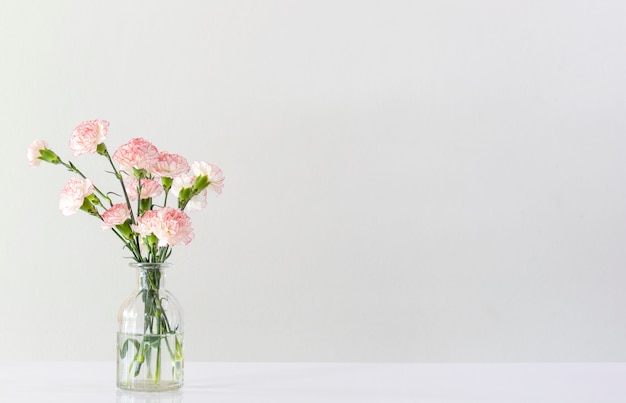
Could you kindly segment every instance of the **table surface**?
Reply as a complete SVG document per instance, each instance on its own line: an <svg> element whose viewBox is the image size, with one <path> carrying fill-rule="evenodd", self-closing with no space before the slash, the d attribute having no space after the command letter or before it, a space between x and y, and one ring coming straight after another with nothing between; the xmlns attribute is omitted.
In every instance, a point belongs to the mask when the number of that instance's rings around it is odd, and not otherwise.
<svg viewBox="0 0 626 403"><path fill-rule="evenodd" d="M180 391L160 393L142 393L123 391L115 388L115 365L111 362L36 362L0 363L0 402L86 402L148 403L296 402L453 402L536 403L587 402L591 403L626 402L626 363L486 363L482 364L416 363L221 363L185 362L185 385Z"/></svg>

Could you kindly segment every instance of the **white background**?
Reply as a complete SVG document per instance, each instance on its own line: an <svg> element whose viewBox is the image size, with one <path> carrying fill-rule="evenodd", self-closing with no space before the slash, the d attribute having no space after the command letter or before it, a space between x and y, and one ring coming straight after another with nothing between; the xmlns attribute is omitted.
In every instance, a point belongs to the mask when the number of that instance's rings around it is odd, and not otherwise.
<svg viewBox="0 0 626 403"><path fill-rule="evenodd" d="M0 6L0 150L3 166L1 207L0 360L114 360L117 307L135 286L135 273L126 264L120 242L86 214L62 217L56 197L70 175L60 167L47 164L33 170L26 164L26 147L34 139L46 139L58 154L75 162L103 188L116 191L101 156L72 157L66 143L73 128L83 120L101 118L111 122L107 145L112 151L133 137L145 137L161 149L217 164L226 174L224 195L210 199L208 209L192 214L197 239L174 251L168 285L186 308L186 360L315 361L611 361L626 360L626 196L625 185L626 3L622 1L336 1L1 1Z"/></svg>

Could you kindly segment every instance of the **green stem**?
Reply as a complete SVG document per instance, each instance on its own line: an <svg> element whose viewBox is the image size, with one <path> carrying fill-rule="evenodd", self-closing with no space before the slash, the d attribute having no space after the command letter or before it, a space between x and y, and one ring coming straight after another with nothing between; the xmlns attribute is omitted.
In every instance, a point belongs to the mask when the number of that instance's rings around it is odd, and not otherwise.
<svg viewBox="0 0 626 403"><path fill-rule="evenodd" d="M83 179L87 179L87 178L71 161L65 162L59 158L59 163L66 167L70 171L75 173L82 177ZM109 207L113 205L112 200L106 195L97 187L94 184L94 190L103 198L109 203Z"/></svg>
<svg viewBox="0 0 626 403"><path fill-rule="evenodd" d="M130 212L130 218L132 224L136 224L135 218L127 191L121 175L115 166L109 153L107 149L104 149L103 154L109 162L113 170L114 175L119 181L121 185L125 201ZM130 248L137 262L145 261L141 255L140 243L138 235L134 235L132 240L132 247L128 247ZM124 242L129 246L131 243L129 242Z"/></svg>
<svg viewBox="0 0 626 403"><path fill-rule="evenodd" d="M126 247L130 250L133 255L133 256L136 261L140 261L141 257L135 249L131 243L131 241L129 241L120 234L115 228L111 228L114 233L118 238L124 242Z"/></svg>
<svg viewBox="0 0 626 403"><path fill-rule="evenodd" d="M113 169L115 177L119 180L121 185L126 203L130 211L131 220L132 224L136 224L135 218L133 212L129 197L128 196L125 185L123 181L122 176L118 171L113 162L108 150L104 150L104 155L108 160L110 164Z"/></svg>
<svg viewBox="0 0 626 403"><path fill-rule="evenodd" d="M142 187L141 182L141 178L138 178L138 183L136 191L137 193L137 213L138 217L142 215L141 202L141 191Z"/></svg>
<svg viewBox="0 0 626 403"><path fill-rule="evenodd" d="M155 373L155 379L153 383L158 384L160 380L161 364L161 319L160 321L161 312L159 309L157 312L157 336L158 334L157 343L157 353Z"/></svg>

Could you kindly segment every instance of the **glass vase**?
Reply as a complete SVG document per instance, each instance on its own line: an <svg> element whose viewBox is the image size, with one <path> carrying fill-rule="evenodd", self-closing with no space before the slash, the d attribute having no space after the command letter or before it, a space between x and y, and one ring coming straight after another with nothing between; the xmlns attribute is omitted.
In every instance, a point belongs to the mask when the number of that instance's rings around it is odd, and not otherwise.
<svg viewBox="0 0 626 403"><path fill-rule="evenodd" d="M184 327L182 310L177 300L165 287L166 269L172 266L168 263L131 263L130 266L136 267L138 276L138 288L120 307L118 315L117 358L117 386L122 389L141 391L169 391L181 388L183 384L184 363L183 358L183 343Z"/></svg>

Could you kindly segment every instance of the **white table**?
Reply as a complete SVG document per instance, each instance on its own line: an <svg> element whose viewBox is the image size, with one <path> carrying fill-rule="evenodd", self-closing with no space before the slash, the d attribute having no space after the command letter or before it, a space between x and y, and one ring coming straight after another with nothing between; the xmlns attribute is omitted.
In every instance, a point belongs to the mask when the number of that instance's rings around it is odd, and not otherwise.
<svg viewBox="0 0 626 403"><path fill-rule="evenodd" d="M113 362L40 362L11 364L0 362L0 402L11 403L15 402L148 403L296 402L433 402L558 403L579 403L626 402L626 363L486 364L409 363L219 363L189 362L185 364L185 386L180 391L165 393L135 393L118 390L115 386L115 367Z"/></svg>

